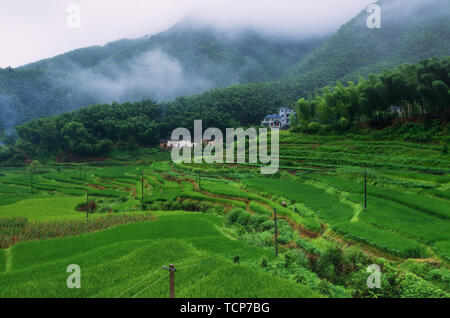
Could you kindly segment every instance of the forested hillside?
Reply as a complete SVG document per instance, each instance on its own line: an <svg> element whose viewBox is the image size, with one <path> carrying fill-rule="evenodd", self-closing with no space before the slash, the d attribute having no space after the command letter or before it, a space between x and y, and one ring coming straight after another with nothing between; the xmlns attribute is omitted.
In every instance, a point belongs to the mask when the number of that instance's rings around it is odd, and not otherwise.
<svg viewBox="0 0 450 318"><path fill-rule="evenodd" d="M156 146L159 138L169 136L173 129L180 127L192 128L195 119L204 119L203 126L223 128L244 125L248 126L261 120L270 109L266 107L256 107L267 103L280 104L284 101L271 93L271 86L252 84L247 86L236 86L228 89L209 92L197 97L180 98L171 103L157 103L150 101L145 101L134 103L96 105L49 118L41 118L17 127L17 131L20 137L15 150L32 156L65 154L66 155L87 156L108 155L113 148L133 150L140 146ZM356 125L373 121L381 123L385 120L390 126L392 119L400 117L416 119L425 116L437 117L444 121L449 114L450 88L450 57L440 59L435 58L423 61L417 64L405 64L397 68L372 75L356 84L350 82L347 86L340 83L334 87L326 87L321 94L310 100L300 99L297 106L298 121L293 121L301 130L312 133L340 131L344 133L357 130ZM422 126L424 132L417 133L408 128L408 134L402 137L415 141L440 142L442 138L442 129L435 130ZM239 99L245 101L240 108L234 108L233 104ZM218 95L227 97L222 100L215 99ZM11 154L5 153L3 158L4 162ZM280 93L284 87L279 84ZM390 107L395 107L395 113Z"/></svg>
<svg viewBox="0 0 450 318"><path fill-rule="evenodd" d="M299 86L299 94L304 95L310 94L314 89L323 87L338 81L357 80L359 76L367 76L371 73L377 73L386 68L392 68L404 63L416 63L423 59L446 56L450 55L450 1L444 0L416 1L394 0L381 0L377 2L381 8L381 29L369 29L366 24L369 14L364 11L345 25L321 47L301 62L285 76L285 81L294 82Z"/></svg>
<svg viewBox="0 0 450 318"><path fill-rule="evenodd" d="M265 38L255 33L245 32L237 35L223 34L196 27L187 27L185 22L153 37L115 42L102 47L83 49L17 69L0 69L0 106L4 126L47 115L55 114L96 103L116 101L139 101L145 98L164 102L164 109L170 113L163 124L167 127L190 125L193 118L202 118L207 125L215 124L221 127L234 124L248 125L260 123L261 117L281 106L294 106L300 98L312 98L323 86L335 85L336 81L358 81L359 76L368 77L372 72L379 73L385 68L392 68L404 63L416 63L426 58L450 55L450 3L445 0L419 1L392 0L379 2L382 9L382 29L369 29L366 25L368 13L364 11L344 26L319 48L306 55L320 40L300 43ZM147 69L156 66L157 81L147 74ZM197 95L190 95L212 87L216 88ZM243 84L217 89L235 83ZM168 101L181 95L190 97L181 97Z"/></svg>
<svg viewBox="0 0 450 318"><path fill-rule="evenodd" d="M229 86L234 84L271 81L281 76L303 57L324 41L320 39L308 40L282 39L264 36L251 30L228 33L205 26L194 25L188 21L182 21L170 29L157 35L131 40L121 40L104 45L80 49L15 69L10 68L0 69L0 127L9 128L34 118L62 113L95 103L137 101L148 99L159 101L169 101L181 96L196 94L209 89Z"/></svg>
<svg viewBox="0 0 450 318"><path fill-rule="evenodd" d="M386 68L393 68L405 63L417 63L422 60L434 57L450 56L450 3L446 0L416 1L395 0L378 2L382 11L382 29L369 29L366 24L369 14L364 11L345 25L325 43L288 72L278 82L242 85L220 90L211 91L201 95L173 102L169 105L185 106L189 109L198 109L199 113L208 118L208 109L217 107L223 112L245 125L250 123L255 124L259 122L262 115L281 106L293 105L302 97L311 97L322 88L329 85L334 86L337 81L352 81L357 82L360 76L367 77L372 73L379 73ZM264 95L263 103L258 99Z"/></svg>
<svg viewBox="0 0 450 318"><path fill-rule="evenodd" d="M225 127L234 123L245 125L258 124L263 116L281 106L294 106L300 98L311 98L324 87L329 85L334 86L338 80L345 84L348 79L357 84L360 76L368 79L375 77L370 73L379 73L386 68L393 68L405 63L417 63L424 59L450 55L450 16L449 3L444 0L434 0L425 2L397 0L379 2L382 10L382 29L368 29L366 23L369 14L364 11L343 27L321 47L313 52L277 82L257 83L238 85L224 89L215 89L199 95L178 99L166 105L171 114L165 122L169 128L177 124L189 127L195 118L201 118L210 126ZM427 85L431 88L432 82L441 78L427 79ZM390 101L382 105L386 107L395 105ZM405 104L403 100L395 100L399 105Z"/></svg>
<svg viewBox="0 0 450 318"><path fill-rule="evenodd" d="M322 92L309 99L300 99L297 104L297 115L295 124L300 131L315 133L329 131L336 131L345 132L359 125L363 128L372 128L376 129L385 128L396 122L401 125L408 120L419 120L420 124L413 127L410 122L402 130L403 138L421 142L439 141L442 137L442 131L447 129L450 116L450 56L441 59L435 58L424 60L417 64L406 63L394 69L387 69L379 74L372 74L366 79L361 77L357 84L350 81L345 85L339 82L333 87L325 87ZM430 124L430 119L435 124Z"/></svg>

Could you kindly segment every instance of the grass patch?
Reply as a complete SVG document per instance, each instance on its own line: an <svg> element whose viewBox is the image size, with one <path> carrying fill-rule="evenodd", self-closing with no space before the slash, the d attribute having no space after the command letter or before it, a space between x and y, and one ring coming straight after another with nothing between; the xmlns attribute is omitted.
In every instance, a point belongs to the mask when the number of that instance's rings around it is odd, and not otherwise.
<svg viewBox="0 0 450 318"><path fill-rule="evenodd" d="M6 218L25 217L31 221L44 221L82 218L86 215L77 211L74 208L79 204L85 202L86 199L82 197L55 197L45 197L29 199L25 199L8 205L4 205L0 206L0 218Z"/></svg>
<svg viewBox="0 0 450 318"><path fill-rule="evenodd" d="M247 246L241 242L229 239L217 229L218 218L212 216L195 214L162 215L158 221L126 225L104 231L76 237L21 243L12 247L12 266L10 271L0 273L0 285L9 287L0 291L0 297L118 297L131 297L149 285L138 286L124 293L128 289L157 269L158 271L152 280L164 278L137 297L168 297L168 273L159 269L163 264L174 263L177 267L177 297L320 297L321 295L307 287L298 285L295 281L273 276L251 265L250 256L257 259L268 253L266 249ZM65 270L68 264L78 264L82 268L82 289L67 289L66 284L67 274ZM241 264L235 264L232 259L236 254L241 256Z"/></svg>

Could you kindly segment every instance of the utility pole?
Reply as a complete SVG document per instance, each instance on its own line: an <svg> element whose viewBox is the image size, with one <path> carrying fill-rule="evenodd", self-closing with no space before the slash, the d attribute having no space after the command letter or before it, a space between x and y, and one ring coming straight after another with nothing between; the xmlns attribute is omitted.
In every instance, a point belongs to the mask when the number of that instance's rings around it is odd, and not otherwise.
<svg viewBox="0 0 450 318"><path fill-rule="evenodd" d="M86 190L86 217L88 221L89 213L89 197L87 187Z"/></svg>
<svg viewBox="0 0 450 318"><path fill-rule="evenodd" d="M172 264L170 264L168 268L164 265L163 268L164 269L169 271L170 287L170 298L175 298L175 276L174 276L176 271L175 266Z"/></svg>
<svg viewBox="0 0 450 318"><path fill-rule="evenodd" d="M364 209L366 212L367 208L367 171L365 171L364 174L364 190L365 200Z"/></svg>
<svg viewBox="0 0 450 318"><path fill-rule="evenodd" d="M30 165L30 186L31 194L33 194L33 171L34 173L33 168L33 167L34 166Z"/></svg>
<svg viewBox="0 0 450 318"><path fill-rule="evenodd" d="M169 265L170 275L170 298L175 298L175 286L174 275L176 270L173 264L171 264Z"/></svg>
<svg viewBox="0 0 450 318"><path fill-rule="evenodd" d="M144 171L142 171L141 186L141 201L143 201L144 197Z"/></svg>
<svg viewBox="0 0 450 318"><path fill-rule="evenodd" d="M278 241L277 224L277 216L276 209L274 209L274 213L275 229L275 246L276 256L278 256Z"/></svg>
<svg viewBox="0 0 450 318"><path fill-rule="evenodd" d="M89 201L88 188L86 180L86 171L85 169L84 179L86 194L86 217L87 221L89 217ZM80 171L80 178L81 176L81 169Z"/></svg>

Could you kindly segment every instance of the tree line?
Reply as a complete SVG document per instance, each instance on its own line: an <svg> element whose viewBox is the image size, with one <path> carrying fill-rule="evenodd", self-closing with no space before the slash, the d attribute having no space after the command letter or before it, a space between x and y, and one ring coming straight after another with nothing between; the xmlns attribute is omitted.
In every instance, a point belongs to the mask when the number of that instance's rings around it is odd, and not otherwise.
<svg viewBox="0 0 450 318"><path fill-rule="evenodd" d="M361 123L384 120L389 125L393 117L416 118L433 116L443 118L448 117L450 109L450 57L426 59L416 64L404 64L394 69L386 70L379 74L370 74L367 79L361 78L357 83L350 81L345 85L339 81L334 87L327 86L313 95L306 98L301 98L297 103L297 116L294 121L294 125L305 131L316 130L322 125L343 129L349 128Z"/></svg>
<svg viewBox="0 0 450 318"><path fill-rule="evenodd" d="M99 104L56 116L40 118L16 127L19 138L14 146L9 140L9 147L16 153L24 153L33 159L40 155L74 154L80 156L91 156L108 155L113 148L134 149L140 146L156 146L161 138L169 137L172 130L179 127L192 128L194 120L202 119L205 127L216 127L221 129L240 126L246 127L259 125L264 116L274 111L281 106L294 106L297 99L297 116L294 120L294 127L306 130L312 130L324 126L347 129L358 124L380 118L392 118L392 106L405 117L420 117L426 115L449 116L450 57L440 59L436 58L423 61L417 64L405 64L395 69L384 71L380 74L370 74L367 79L360 78L359 83L349 82L345 85L339 82L333 87L327 87L299 100L293 87L284 83L235 85L226 89L216 89L197 96L181 97L170 103L158 103L149 100L133 103L125 103ZM0 158L8 158L4 149Z"/></svg>
<svg viewBox="0 0 450 318"><path fill-rule="evenodd" d="M282 85L274 85L253 83L245 85L237 85L224 89L215 89L199 95L178 98L172 102L159 103L149 100L132 103L128 102L123 104L116 103L95 105L59 115L36 119L16 127L16 131L19 136L15 148L33 157L42 154L57 154L61 152L81 156L96 156L105 155L115 148L131 150L141 146L148 147L157 145L160 139L168 137L175 128L184 127L193 130L194 120L202 119L205 127L216 127L220 129L241 126L247 127L258 123L268 113L287 102Z"/></svg>

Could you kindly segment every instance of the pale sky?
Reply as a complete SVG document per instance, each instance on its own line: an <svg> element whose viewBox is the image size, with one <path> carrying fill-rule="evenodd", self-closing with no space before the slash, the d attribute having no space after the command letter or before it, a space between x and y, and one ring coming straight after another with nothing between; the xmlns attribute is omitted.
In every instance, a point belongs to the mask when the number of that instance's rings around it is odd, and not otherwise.
<svg viewBox="0 0 450 318"><path fill-rule="evenodd" d="M168 28L185 16L194 16L196 20L206 22L225 29L245 27L249 27L265 32L298 37L306 37L334 32L342 25L376 0L37 0L0 0L0 67L15 67L63 53L78 48L94 45L102 45L112 41L124 38L135 38L160 32ZM71 4L79 5L81 27L75 29L66 26L70 14L66 11Z"/></svg>

